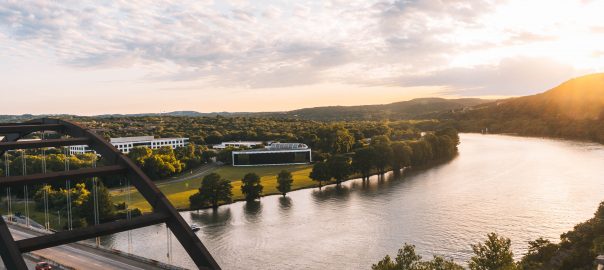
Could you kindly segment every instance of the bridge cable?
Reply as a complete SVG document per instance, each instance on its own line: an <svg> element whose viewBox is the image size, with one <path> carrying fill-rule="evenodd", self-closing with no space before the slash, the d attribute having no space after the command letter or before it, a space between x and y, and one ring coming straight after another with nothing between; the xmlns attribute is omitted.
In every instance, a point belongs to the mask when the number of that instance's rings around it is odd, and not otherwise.
<svg viewBox="0 0 604 270"><path fill-rule="evenodd" d="M171 264L172 264L172 254L173 256L172 249L172 245L171 240L172 242L171 236L171 232L167 224L166 225L167 245L167 253L168 263Z"/></svg>
<svg viewBox="0 0 604 270"><path fill-rule="evenodd" d="M27 227L30 227L29 210L28 188L28 187L27 183L24 186L24 196L25 204L24 208L25 212L25 223ZM21 154L22 162L22 167L23 171L22 174L23 176L27 175L27 167L26 150L22 150L22 156Z"/></svg>
<svg viewBox="0 0 604 270"><path fill-rule="evenodd" d="M43 187L44 212L44 216L45 220L44 226L46 230L50 230L50 226L48 198L48 191L51 185L45 184ZM44 175L47 171L46 156L46 148L42 148L42 172ZM45 131L42 131L42 140L46 139L45 138Z"/></svg>
<svg viewBox="0 0 604 270"><path fill-rule="evenodd" d="M130 181L128 177L126 177L126 181L127 199L126 212L127 220L130 221L131 219L131 211L130 206L131 202L131 198ZM128 252L131 253L132 253L132 239L131 230L129 230L127 231L128 241Z"/></svg>
<svg viewBox="0 0 604 270"><path fill-rule="evenodd" d="M93 190L93 203L94 221L95 225L99 225L99 221L98 194L98 180L96 176L94 176L92 180ZM92 167L95 168L97 167L97 156L98 155L94 154L92 162ZM100 243L100 237L95 238L96 242L96 246L99 247Z"/></svg>
<svg viewBox="0 0 604 270"><path fill-rule="evenodd" d="M8 220L12 222L12 215L11 196L11 187L7 187L6 189L7 203L7 208ZM5 173L6 177L9 177L10 175L10 160L8 157L8 152L7 150L4 154L5 160Z"/></svg>
<svg viewBox="0 0 604 270"><path fill-rule="evenodd" d="M67 194L66 192L67 206L67 227L68 231L73 229L72 216L72 212L71 191L72 193L71 186L71 182L68 178L66 181L66 188ZM65 171L69 171L70 169L69 154L69 150L66 146L64 149L64 159Z"/></svg>

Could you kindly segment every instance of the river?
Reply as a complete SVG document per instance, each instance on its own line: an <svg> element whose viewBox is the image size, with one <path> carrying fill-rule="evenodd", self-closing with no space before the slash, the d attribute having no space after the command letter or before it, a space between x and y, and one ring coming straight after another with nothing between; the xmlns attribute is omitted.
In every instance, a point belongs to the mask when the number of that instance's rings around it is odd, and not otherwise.
<svg viewBox="0 0 604 270"><path fill-rule="evenodd" d="M394 255L404 242L416 245L416 250L427 259L434 254L442 255L464 264L472 254L470 244L484 240L488 232L496 232L511 239L516 258L526 251L528 241L541 236L557 242L560 234L571 229L576 224L592 217L600 201L604 201L604 147L598 144L496 135L462 134L459 156L447 163L422 171L413 172L398 176L390 173L382 177L373 176L368 182L358 179L345 182L340 187L332 186L290 192L287 197L275 196L264 197L259 203L251 204L240 202L220 207L216 213L211 210L181 213L185 219L202 227L198 235L224 269L368 269L387 254ZM133 231L133 253L166 261L166 230L163 224ZM103 246L128 251L127 232L102 238ZM172 263L194 269L194 265L174 237Z"/></svg>

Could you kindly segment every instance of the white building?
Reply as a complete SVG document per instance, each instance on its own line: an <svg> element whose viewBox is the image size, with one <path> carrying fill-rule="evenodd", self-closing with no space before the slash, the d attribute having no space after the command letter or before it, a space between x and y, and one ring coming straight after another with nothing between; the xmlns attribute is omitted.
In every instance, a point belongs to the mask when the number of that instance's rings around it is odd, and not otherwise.
<svg viewBox="0 0 604 270"><path fill-rule="evenodd" d="M264 148L236 151L232 151L232 166L252 166L275 165L307 164L312 162L312 151L306 144L298 143L273 143Z"/></svg>
<svg viewBox="0 0 604 270"><path fill-rule="evenodd" d="M173 149L180 147L186 146L189 142L189 138L154 138L154 136L142 136L138 137L131 137L111 138L110 143L123 153L125 154L129 153L132 148L137 147L147 147L151 149L155 149L167 146ZM75 146L70 146L70 154L81 154L93 151L85 145L77 145Z"/></svg>
<svg viewBox="0 0 604 270"><path fill-rule="evenodd" d="M230 141L228 142L223 142L219 144L212 146L213 149L224 149L230 147L238 148L243 147L251 148L257 145L261 145L264 143L260 141Z"/></svg>

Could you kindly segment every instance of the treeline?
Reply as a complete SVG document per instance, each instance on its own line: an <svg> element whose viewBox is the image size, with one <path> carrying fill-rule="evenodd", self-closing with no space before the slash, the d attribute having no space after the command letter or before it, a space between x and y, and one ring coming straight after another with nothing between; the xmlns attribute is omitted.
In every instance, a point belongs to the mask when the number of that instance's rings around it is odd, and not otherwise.
<svg viewBox="0 0 604 270"><path fill-rule="evenodd" d="M523 114L516 112L508 111L494 112L499 109L490 109L486 110L468 112L451 116L447 116L449 123L461 131L479 133L488 128L489 133L502 134L514 134L522 136L545 137L560 138L578 140L592 141L600 143L604 143L604 116L600 119L596 120L585 119L579 120L561 117L553 115L533 117L529 114Z"/></svg>
<svg viewBox="0 0 604 270"><path fill-rule="evenodd" d="M552 89L540 94L503 100L460 111L447 113L441 113L439 119L445 119L456 125L459 130L466 132L478 132L487 129L492 133L510 133L527 136L553 137L580 140L588 140L604 144L604 74L600 73L583 76L569 80Z"/></svg>
<svg viewBox="0 0 604 270"><path fill-rule="evenodd" d="M116 137L150 135L158 137L189 137L190 141L198 145L218 144L224 141L236 141L241 140L266 141L301 142L324 152L330 152L335 151L346 152L346 142L336 143L341 138L345 139L349 136L356 141L380 135L386 135L397 140L418 138L421 131L433 131L443 128L443 124L436 120L402 121L352 121L329 123L325 122L295 119L241 117L199 117L150 116L146 117L113 117L109 118L87 117L78 117L70 120L78 122L107 138Z"/></svg>
<svg viewBox="0 0 604 270"><path fill-rule="evenodd" d="M166 178L180 173L186 170L198 167L210 161L211 157L215 155L213 151L208 151L207 147L191 143L185 146L174 149L167 146L155 149L151 149L147 147L135 147L127 154L129 158L135 162L150 178L154 180Z"/></svg>
<svg viewBox="0 0 604 270"><path fill-rule="evenodd" d="M67 188L53 188L49 185L45 185L35 191L33 198L35 205L35 210L39 212L44 212L46 208L44 196L47 196L48 210L51 213L59 212L67 216L68 206L67 194L70 190L70 196L72 216L72 228L85 227L91 224L95 224L94 205L94 197L91 191L93 188L93 184L92 180L76 182L69 191ZM97 181L97 197L96 201L98 205L99 223L102 223L119 219L125 219L129 211L132 218L141 215L141 211L137 208L128 210L126 203L114 204L108 190L105 186L102 181Z"/></svg>
<svg viewBox="0 0 604 270"><path fill-rule="evenodd" d="M423 166L435 161L453 157L457 152L457 147L459 143L459 137L457 131L452 128L446 128L432 133L428 133L416 140L409 140L391 141L389 137L381 135L373 137L367 145L360 145L352 153L331 155L323 160L318 160L314 165L309 178L319 182L319 186L324 182L334 179L338 184L354 173L359 173L362 178L368 178L371 174L376 173L382 174L389 170L399 170L408 166L417 167Z"/></svg>
<svg viewBox="0 0 604 270"><path fill-rule="evenodd" d="M216 173L212 173L205 176L202 180L201 186L197 192L189 197L190 209L198 209L210 206L215 209L222 203L231 203L233 198L231 181L222 177ZM250 202L260 198L262 196L264 188L260 180L260 176L255 173L247 173L242 178L241 192L244 196L246 201ZM292 174L288 171L282 170L277 176L276 186L278 191L284 196L291 191L293 180Z"/></svg>
<svg viewBox="0 0 604 270"><path fill-rule="evenodd" d="M511 250L511 241L506 238L498 236L497 234L492 233L487 235L487 239L482 243L471 245L474 254L467 263L470 270L510 270L523 269L513 261L513 253ZM380 261L372 266L372 270L462 270L465 268L451 259L447 259L441 256L434 256L432 260L428 261L422 260L422 257L415 252L415 246L406 244L399 250L394 260L388 255L387 255Z"/></svg>
<svg viewBox="0 0 604 270"><path fill-rule="evenodd" d="M193 169L208 162L216 154L212 151L208 151L207 147L198 145L192 143L186 146L173 149L167 146L156 149L151 149L147 147L135 147L127 155L153 180L161 179L175 175L189 169ZM8 169L10 177L24 174L28 175L36 173L49 172L54 172L63 171L67 169L72 170L92 167L95 162L101 167L103 164L103 158L92 153L69 155L65 154L65 150L54 148L48 148L43 155L42 150L12 151L8 152L0 158L0 175L6 176L6 168L5 161L9 164ZM117 186L122 182L118 178L106 177L105 184L110 188Z"/></svg>

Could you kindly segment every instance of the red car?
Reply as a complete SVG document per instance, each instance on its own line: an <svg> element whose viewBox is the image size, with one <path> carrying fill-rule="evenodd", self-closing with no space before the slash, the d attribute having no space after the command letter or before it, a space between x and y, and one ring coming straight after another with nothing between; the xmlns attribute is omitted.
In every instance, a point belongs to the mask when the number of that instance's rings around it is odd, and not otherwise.
<svg viewBox="0 0 604 270"><path fill-rule="evenodd" d="M52 266L46 262L38 262L37 264L36 262L35 270L51 270L52 268Z"/></svg>

